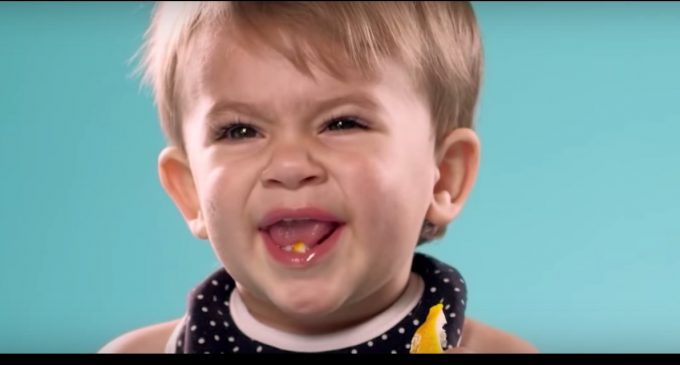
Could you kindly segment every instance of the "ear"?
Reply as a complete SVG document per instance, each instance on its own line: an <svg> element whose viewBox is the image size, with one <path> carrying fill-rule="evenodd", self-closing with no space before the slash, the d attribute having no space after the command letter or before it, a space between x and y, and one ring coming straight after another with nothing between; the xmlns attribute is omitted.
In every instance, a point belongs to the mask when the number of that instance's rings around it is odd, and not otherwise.
<svg viewBox="0 0 680 365"><path fill-rule="evenodd" d="M475 183L478 171L480 155L480 142L477 135L471 128L458 128L448 134L439 147L436 154L437 168L435 172L435 182L432 199L426 215L428 221L439 227L445 226L453 220L460 212Z"/></svg>
<svg viewBox="0 0 680 365"><path fill-rule="evenodd" d="M180 211L188 226L192 234L200 239L206 239L208 238L204 220L201 210L191 170L187 159L185 155L178 147L172 146L163 149L159 155L158 162L158 170L161 183L167 193Z"/></svg>

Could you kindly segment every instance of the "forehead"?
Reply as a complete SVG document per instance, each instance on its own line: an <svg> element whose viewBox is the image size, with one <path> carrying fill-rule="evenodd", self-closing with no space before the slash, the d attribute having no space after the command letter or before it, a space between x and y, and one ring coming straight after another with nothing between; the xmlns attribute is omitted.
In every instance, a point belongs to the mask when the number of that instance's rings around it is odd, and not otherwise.
<svg viewBox="0 0 680 365"><path fill-rule="evenodd" d="M208 31L204 30L197 32L178 62L178 72L185 90L192 99L200 95L235 92L246 98L251 91L260 96L267 94L273 84L286 85L287 90L296 86L302 81L332 89L370 87L379 83L384 77L384 69L387 64L394 67L394 60L382 59L383 64L377 64L372 68L362 68L354 64L341 52L331 48L315 50L314 46L321 44L291 39L292 35L274 41L246 31L236 30L232 27L220 26ZM327 43L319 48L328 47ZM234 88L239 85L238 91Z"/></svg>
<svg viewBox="0 0 680 365"><path fill-rule="evenodd" d="M188 140L190 135L197 133L212 121L216 123L225 112L246 113L245 117L251 117L282 121L293 118L311 118L346 105L359 112L364 111L381 120L396 120L405 114L429 124L430 116L423 93L417 91L407 69L397 61L386 57L370 74L347 65L338 76L313 60L308 63L308 72L297 65L282 53L267 44L256 41L245 33L239 34L222 29L214 32L205 32L197 36L188 53L189 57L184 65L181 108L184 131Z"/></svg>

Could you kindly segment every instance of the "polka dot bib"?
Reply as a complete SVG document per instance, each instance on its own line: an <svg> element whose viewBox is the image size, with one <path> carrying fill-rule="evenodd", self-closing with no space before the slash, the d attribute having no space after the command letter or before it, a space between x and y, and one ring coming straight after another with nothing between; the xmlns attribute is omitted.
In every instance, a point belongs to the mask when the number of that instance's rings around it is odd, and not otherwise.
<svg viewBox="0 0 680 365"><path fill-rule="evenodd" d="M418 327L426 318L430 307L442 301L447 322L444 328L447 334L447 341L451 346L459 343L463 326L467 292L464 280L456 269L426 254L415 253L412 264L412 271L421 277L425 286L424 291L414 308L395 325L388 330L365 342L347 347L326 351L326 353L409 353L411 338ZM253 339L242 332L234 322L229 308L231 293L235 288L235 283L231 277L223 268L213 273L193 289L189 297L186 319L179 330L175 345L175 353L286 353L291 351L271 346Z"/></svg>

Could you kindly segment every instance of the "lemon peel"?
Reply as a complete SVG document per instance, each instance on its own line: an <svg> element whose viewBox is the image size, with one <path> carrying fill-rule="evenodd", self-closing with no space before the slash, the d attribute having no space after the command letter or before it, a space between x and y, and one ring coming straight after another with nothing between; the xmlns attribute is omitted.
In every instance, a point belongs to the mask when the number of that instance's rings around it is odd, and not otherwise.
<svg viewBox="0 0 680 365"><path fill-rule="evenodd" d="M430 309L425 322L420 325L415 332L411 340L410 353L415 354L422 353L426 354L443 353L447 345L446 333L443 328L446 323L446 319L443 310L443 303L433 305Z"/></svg>
<svg viewBox="0 0 680 365"><path fill-rule="evenodd" d="M292 251L298 253L302 253L306 252L307 248L307 246L301 241L296 241L292 246Z"/></svg>

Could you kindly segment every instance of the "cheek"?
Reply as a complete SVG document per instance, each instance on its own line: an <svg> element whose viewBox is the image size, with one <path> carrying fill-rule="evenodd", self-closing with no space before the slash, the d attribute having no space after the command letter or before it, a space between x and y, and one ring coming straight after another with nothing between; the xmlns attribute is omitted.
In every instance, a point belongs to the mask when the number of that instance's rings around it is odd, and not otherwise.
<svg viewBox="0 0 680 365"><path fill-rule="evenodd" d="M402 242L409 244L417 239L429 201L428 197L427 176L428 170L420 157L411 156L393 149L390 154L376 155L372 158L362 157L357 157L346 177L347 182L345 192L348 196L353 214L358 220L357 225L371 240L375 244L382 241L381 245L396 245Z"/></svg>
<svg viewBox="0 0 680 365"><path fill-rule="evenodd" d="M245 200L249 193L248 175L244 172L236 173L236 167L227 168L225 163L212 168L205 173L200 190L201 194L200 198L205 215L207 228L211 239L215 242L234 241L234 237L225 237L226 235L241 231L235 228L245 225L244 210Z"/></svg>

